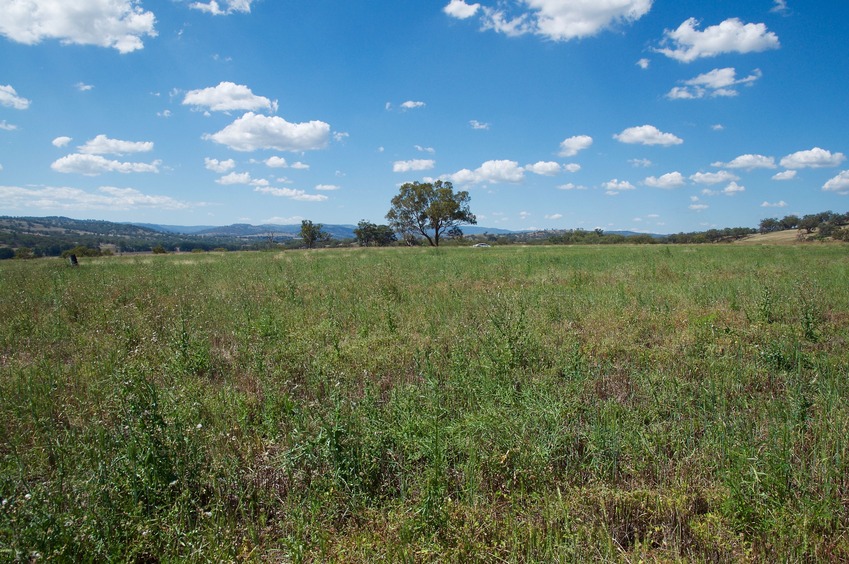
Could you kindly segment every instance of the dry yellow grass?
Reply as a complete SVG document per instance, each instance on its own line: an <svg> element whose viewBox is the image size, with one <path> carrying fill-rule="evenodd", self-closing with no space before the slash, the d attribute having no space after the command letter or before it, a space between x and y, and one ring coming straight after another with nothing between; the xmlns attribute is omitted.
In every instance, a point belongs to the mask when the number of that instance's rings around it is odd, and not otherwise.
<svg viewBox="0 0 849 564"><path fill-rule="evenodd" d="M739 240L735 241L736 244L759 245L792 245L804 243L804 239L799 238L800 231L794 229L764 234L757 234L751 235Z"/></svg>

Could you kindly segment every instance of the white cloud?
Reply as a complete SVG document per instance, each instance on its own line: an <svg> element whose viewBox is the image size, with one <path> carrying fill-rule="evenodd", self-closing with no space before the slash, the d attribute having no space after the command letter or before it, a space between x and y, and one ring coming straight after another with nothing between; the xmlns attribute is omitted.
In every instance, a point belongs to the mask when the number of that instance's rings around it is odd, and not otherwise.
<svg viewBox="0 0 849 564"><path fill-rule="evenodd" d="M489 130L490 128L490 124L477 121L478 120L470 120L469 123L472 128L476 130Z"/></svg>
<svg viewBox="0 0 849 564"><path fill-rule="evenodd" d="M238 184L247 185L253 183L250 173L245 172L241 173L232 172L216 180L216 183L223 185L240 185Z"/></svg>
<svg viewBox="0 0 849 564"><path fill-rule="evenodd" d="M477 3L472 4L468 4L463 0L451 0L443 9L444 12L450 16L459 19L466 19L475 15L478 11L481 5Z"/></svg>
<svg viewBox="0 0 849 564"><path fill-rule="evenodd" d="M698 184L705 184L710 185L719 184L725 182L730 182L739 180L739 177L732 173L727 171L719 171L715 173L696 173L690 176L690 180Z"/></svg>
<svg viewBox="0 0 849 564"><path fill-rule="evenodd" d="M736 182L732 182L722 190L722 193L730 196L745 191L745 187L737 184Z"/></svg>
<svg viewBox="0 0 849 564"><path fill-rule="evenodd" d="M714 131L722 131L726 128L721 124L715 124L711 126L711 129Z"/></svg>
<svg viewBox="0 0 849 564"><path fill-rule="evenodd" d="M784 201L782 200L780 201L775 203L771 203L767 201L764 201L761 205L761 207L768 208L782 208L787 207L788 204Z"/></svg>
<svg viewBox="0 0 849 564"><path fill-rule="evenodd" d="M525 165L525 170L526 170L535 174L545 176L553 176L561 172L561 165L558 163L549 161L549 162L540 161L534 164Z"/></svg>
<svg viewBox="0 0 849 564"><path fill-rule="evenodd" d="M295 162L290 165L290 168L298 170L308 170L311 166L307 164L302 162Z"/></svg>
<svg viewBox="0 0 849 564"><path fill-rule="evenodd" d="M797 175L797 170L787 170L776 174L771 179L778 181L785 181L794 179Z"/></svg>
<svg viewBox="0 0 849 564"><path fill-rule="evenodd" d="M703 189L701 193L706 196L712 196L723 195L732 196L738 193L745 191L745 187L739 185L735 182L731 182L724 188L720 191L713 190L709 189Z"/></svg>
<svg viewBox="0 0 849 564"><path fill-rule="evenodd" d="M421 101L414 101L410 100L402 103L401 106L404 110L411 109L421 108L426 106L426 103Z"/></svg>
<svg viewBox="0 0 849 564"><path fill-rule="evenodd" d="M671 189L680 187L685 185L686 181L681 173L676 171L657 177L651 176L646 178L644 182L647 186L665 189Z"/></svg>
<svg viewBox="0 0 849 564"><path fill-rule="evenodd" d="M340 189L340 186L336 185L324 184L319 184L315 186L315 190L320 191L335 191Z"/></svg>
<svg viewBox="0 0 849 564"><path fill-rule="evenodd" d="M843 153L832 153L829 151L816 147L810 150L801 151L788 155L781 159L780 164L785 168L790 169L835 167L840 165L846 159Z"/></svg>
<svg viewBox="0 0 849 564"><path fill-rule="evenodd" d="M646 168L651 167L653 163L648 159L630 159L628 162L633 166L639 168Z"/></svg>
<svg viewBox="0 0 849 564"><path fill-rule="evenodd" d="M730 18L717 25L708 27L703 31L698 30L700 22L694 18L689 18L675 30L666 30L662 45L672 46L656 49L656 51L679 61L689 63L699 58L710 57L725 53L741 53L760 52L781 47L776 33L768 31L765 24L745 24L737 18Z"/></svg>
<svg viewBox="0 0 849 564"><path fill-rule="evenodd" d="M91 91L94 87L93 85L86 84L82 82L78 82L75 86L76 89L81 92Z"/></svg>
<svg viewBox="0 0 849 564"><path fill-rule="evenodd" d="M567 163L569 164L563 165L563 170L564 170L571 173L575 173L581 170L581 165L576 163Z"/></svg>
<svg viewBox="0 0 849 564"><path fill-rule="evenodd" d="M265 225L271 224L276 225L283 225L298 224L305 218L301 216L297 216L285 217L277 216L266 219L260 222Z"/></svg>
<svg viewBox="0 0 849 564"><path fill-rule="evenodd" d="M699 212L708 209L709 207L707 204L697 203L689 205L689 209L691 210Z"/></svg>
<svg viewBox="0 0 849 564"><path fill-rule="evenodd" d="M555 214L544 215L545 219L552 220L558 220L563 218L563 215L559 213L555 213Z"/></svg>
<svg viewBox="0 0 849 564"><path fill-rule="evenodd" d="M208 157L204 159L205 169L222 174L235 168L236 164L233 159L219 160Z"/></svg>
<svg viewBox="0 0 849 564"><path fill-rule="evenodd" d="M770 11L774 13L785 14L789 11L786 0L774 0L775 5Z"/></svg>
<svg viewBox="0 0 849 564"><path fill-rule="evenodd" d="M737 79L735 68L721 68L705 73L684 82L685 86L681 87L675 87L665 96L670 99L699 99L709 97L732 97L738 94L736 87L742 85L751 85L763 75L759 69L755 69L752 74L745 78Z"/></svg>
<svg viewBox="0 0 849 564"><path fill-rule="evenodd" d="M415 160L399 161L395 161L393 164L393 172L401 172L420 171L433 169L435 165L435 161L431 159L413 159Z"/></svg>
<svg viewBox="0 0 849 564"><path fill-rule="evenodd" d="M28 109L31 101L18 95L15 89L10 85L0 85L0 105L19 110L24 110Z"/></svg>
<svg viewBox="0 0 849 564"><path fill-rule="evenodd" d="M828 191L835 192L841 195L849 195L849 170L845 170L825 183L823 187L823 191Z"/></svg>
<svg viewBox="0 0 849 564"><path fill-rule="evenodd" d="M773 157L755 154L744 154L727 163L718 162L712 163L712 166L720 168L741 169L750 171L758 168L771 169L776 168L775 161Z"/></svg>
<svg viewBox="0 0 849 564"><path fill-rule="evenodd" d="M154 146L154 142L136 142L113 139L101 134L88 141L84 145L77 147L81 153L92 155L102 155L106 154L121 155L130 153L149 152L153 150Z"/></svg>
<svg viewBox="0 0 849 564"><path fill-rule="evenodd" d="M1 120L3 121L0 121L0 130L9 131L14 131L18 129L18 126L9 123L5 120Z"/></svg>
<svg viewBox="0 0 849 564"><path fill-rule="evenodd" d="M272 156L265 160L264 163L267 166L271 168L288 168L288 164L285 158L277 156Z"/></svg>
<svg viewBox="0 0 849 564"><path fill-rule="evenodd" d="M189 208L190 204L162 195L149 195L132 188L100 187L96 193L88 192L76 188L62 187L30 187L0 186L0 199L11 209L23 207L36 208L46 210L98 210L121 211L150 208L165 210L176 210Z"/></svg>
<svg viewBox="0 0 849 564"><path fill-rule="evenodd" d="M265 97L255 95L246 85L239 85L232 82L221 82L216 86L187 92L181 104L200 108L204 108L211 111L225 111L242 110L249 111L266 110L274 113L277 109L277 101L273 102Z"/></svg>
<svg viewBox="0 0 849 564"><path fill-rule="evenodd" d="M524 178L524 169L518 165L517 161L505 160L491 160L483 163L480 167L473 171L468 169L464 169L446 177L455 184L467 184L488 183L492 184L504 182L511 183L516 183L521 182Z"/></svg>
<svg viewBox="0 0 849 564"><path fill-rule="evenodd" d="M593 138L587 135L578 135L565 139L561 142L559 156L564 157L571 157L577 155L579 152L588 148L593 144Z"/></svg>
<svg viewBox="0 0 849 564"><path fill-rule="evenodd" d="M268 194L277 197L282 197L292 199L298 201L320 202L328 200L328 196L321 194L309 194L302 190L286 188L258 187L253 190L260 193Z"/></svg>
<svg viewBox="0 0 849 564"><path fill-rule="evenodd" d="M59 148L67 146L72 140L72 138L65 136L61 136L56 138L51 142L54 146Z"/></svg>
<svg viewBox="0 0 849 564"><path fill-rule="evenodd" d="M628 128L612 137L623 143L632 144L652 145L669 146L682 144L683 140L670 133L663 133L654 126L650 125L645 125L641 126Z"/></svg>
<svg viewBox="0 0 849 564"><path fill-rule="evenodd" d="M612 179L612 180L603 184L602 187L606 190L606 194L613 196L618 195L620 192L625 191L635 190L636 188L634 185L627 181L620 181L617 179Z"/></svg>
<svg viewBox="0 0 849 564"><path fill-rule="evenodd" d="M558 189L566 191L577 190L587 190L587 187L581 185L577 185L573 183L568 183L563 185L557 186Z"/></svg>
<svg viewBox="0 0 849 564"><path fill-rule="evenodd" d="M223 0L227 7L223 9L217 0L210 0L207 2L195 2L190 4L190 8L205 12L215 16L220 15L228 15L235 12L250 13L251 4L253 0Z"/></svg>
<svg viewBox="0 0 849 564"><path fill-rule="evenodd" d="M320 121L293 124L278 116L266 116L248 112L217 133L204 135L204 139L225 145L234 150L246 152L261 149L273 149L283 151L302 151L320 149L327 146L330 133L330 125Z"/></svg>
<svg viewBox="0 0 849 564"><path fill-rule="evenodd" d="M511 36L516 36L531 33L556 41L566 41L596 35L601 31L619 24L629 24L641 18L650 11L653 0L604 0L582 1L546 0L514 0L510 2L498 2L496 8L482 6L482 28L486 30L490 29Z"/></svg>
<svg viewBox="0 0 849 564"><path fill-rule="evenodd" d="M415 145L414 147L417 151L426 153L433 154L436 152L434 148L430 147L423 147L419 145Z"/></svg>
<svg viewBox="0 0 849 564"><path fill-rule="evenodd" d="M60 158L51 164L52 169L61 173L73 173L94 176L107 172L118 172L123 174L132 173L158 173L161 161L156 161L152 163L122 162L107 159L99 155L77 153Z"/></svg>
<svg viewBox="0 0 849 564"><path fill-rule="evenodd" d="M637 61L636 65L640 67L641 69L645 70L649 68L650 66L650 60L646 58L642 58Z"/></svg>
<svg viewBox="0 0 849 564"><path fill-rule="evenodd" d="M4 0L0 4L3 16L0 20L0 34L16 42L33 45L45 39L58 39L64 44L91 45L114 48L123 54L144 48L142 40L144 36L156 37L154 13L142 9L139 2L135 0L31 0L24 1Z"/></svg>

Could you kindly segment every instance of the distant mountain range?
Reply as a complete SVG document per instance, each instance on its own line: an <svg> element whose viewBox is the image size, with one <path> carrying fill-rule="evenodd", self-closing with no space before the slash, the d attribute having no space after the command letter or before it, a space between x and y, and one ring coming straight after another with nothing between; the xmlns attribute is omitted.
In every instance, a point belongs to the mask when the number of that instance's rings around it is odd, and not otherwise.
<svg viewBox="0 0 849 564"><path fill-rule="evenodd" d="M13 249L24 247L33 248L37 253L52 256L79 245L99 248L105 245L113 245L117 250L126 252L149 250L154 246L161 245L168 249L197 249L226 248L232 250L250 248L263 248L270 240L277 244L290 242L295 245L300 237L301 224L266 224L262 225L236 224L225 226L186 226L143 223L120 223L97 220L80 220L63 217L18 217L0 216L0 248ZM509 238L517 242L543 239L567 232L563 230L512 231L498 228L475 226L462 226L465 235L489 235ZM323 229L330 234L332 240L338 241L354 239L355 225L323 224ZM627 236L638 234L630 231L615 231L606 233Z"/></svg>
<svg viewBox="0 0 849 564"><path fill-rule="evenodd" d="M226 226L185 226L163 225L144 223L130 223L132 225L168 234L203 236L248 238L253 237L267 237L272 234L276 237L285 238L296 238L300 237L301 224L289 224L285 225L273 224L254 225L246 224L234 224ZM354 231L358 226L352 225L322 224L323 230L329 233L334 239L355 238ZM516 231L494 228L474 226L463 226L462 229L465 234L471 235L488 233L495 235L517 233Z"/></svg>

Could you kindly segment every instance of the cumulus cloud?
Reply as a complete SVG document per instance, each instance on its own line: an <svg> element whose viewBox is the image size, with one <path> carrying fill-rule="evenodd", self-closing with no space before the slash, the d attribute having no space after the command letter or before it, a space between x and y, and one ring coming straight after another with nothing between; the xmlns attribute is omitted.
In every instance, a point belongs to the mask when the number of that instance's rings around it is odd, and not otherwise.
<svg viewBox="0 0 849 564"><path fill-rule="evenodd" d="M690 176L690 180L698 184L714 185L726 182L730 182L739 180L739 177L732 173L727 171L719 171L715 173L696 173Z"/></svg>
<svg viewBox="0 0 849 564"><path fill-rule="evenodd" d="M675 87L665 96L672 100L690 99L700 99L708 97L731 97L739 95L736 86L745 85L750 86L762 76L762 72L758 68L750 75L744 78L738 79L734 68L721 68L705 73L684 82L685 86Z"/></svg>
<svg viewBox="0 0 849 564"><path fill-rule="evenodd" d="M253 190L256 192L267 194L277 197L289 198L297 201L320 202L328 200L328 196L321 194L309 194L302 190L286 188L262 187L257 187Z"/></svg>
<svg viewBox="0 0 849 564"><path fill-rule="evenodd" d="M706 204L700 203L694 203L689 206L689 209L698 212L703 211L709 208L710 207Z"/></svg>
<svg viewBox="0 0 849 564"><path fill-rule="evenodd" d="M672 189L684 186L686 182L682 174L676 171L676 172L667 173L659 177L651 176L646 178L644 182L646 186L665 189Z"/></svg>
<svg viewBox="0 0 849 564"><path fill-rule="evenodd" d="M72 140L72 138L65 136L61 136L56 138L51 142L54 146L59 148L67 146Z"/></svg>
<svg viewBox="0 0 849 564"><path fill-rule="evenodd" d="M267 166L271 168L286 168L289 166L285 158L277 156L272 156L265 160L264 163Z"/></svg>
<svg viewBox="0 0 849 564"><path fill-rule="evenodd" d="M9 124L6 120L2 120L1 122L0 120L0 130L9 131L14 131L18 129L18 127L17 126L13 124Z"/></svg>
<svg viewBox="0 0 849 564"><path fill-rule="evenodd" d="M579 152L588 148L593 144L593 138L587 135L577 135L563 140L560 145L559 157L571 157L577 155Z"/></svg>
<svg viewBox="0 0 849 564"><path fill-rule="evenodd" d="M255 95L247 86L224 81L215 86L187 92L181 104L214 111L229 111L238 110L251 111L266 110L273 113L277 111L277 102L262 96Z"/></svg>
<svg viewBox="0 0 849 564"><path fill-rule="evenodd" d="M93 85L86 84L82 82L78 82L75 86L76 89L81 92L91 91L94 87Z"/></svg>
<svg viewBox="0 0 849 564"><path fill-rule="evenodd" d="M587 190L587 187L581 185L577 185L573 183L568 183L563 185L557 186L558 189L566 191L579 190Z"/></svg>
<svg viewBox="0 0 849 564"><path fill-rule="evenodd" d="M445 12L455 17L462 15L467 18L480 13L482 29L495 31L510 36L518 36L531 33L556 41L566 41L595 35L605 29L621 24L629 24L639 19L648 13L652 6L653 0L601 0L574 2L559 0L513 0L506 2L493 2L494 6L481 6L472 10L472 5L465 8L460 0L453 0L450 5L455 13Z"/></svg>
<svg viewBox="0 0 849 564"><path fill-rule="evenodd" d="M516 183L521 182L524 178L524 168L519 166L518 162L509 160L491 160L483 163L480 167L473 171L468 169L463 169L451 175L448 175L446 178L456 184L469 184L488 183L492 184L505 182L508 183Z"/></svg>
<svg viewBox="0 0 849 564"><path fill-rule="evenodd" d="M630 159L628 162L633 166L639 168L647 168L653 165L652 160L646 159Z"/></svg>
<svg viewBox="0 0 849 564"><path fill-rule="evenodd" d="M561 172L562 168L559 163L549 161L549 162L540 161L534 164L525 165L525 170L526 170L535 174L545 176L553 176Z"/></svg>
<svg viewBox="0 0 849 564"><path fill-rule="evenodd" d="M634 185L627 181L620 181L617 179L613 179L605 183L601 186L606 190L606 194L612 196L617 195L623 191L635 190L636 188Z"/></svg>
<svg viewBox="0 0 849 564"><path fill-rule="evenodd" d="M713 167L723 168L749 170L749 171L760 168L769 169L776 169L775 158L757 154L746 154L738 157L727 163L719 162L712 163Z"/></svg>
<svg viewBox="0 0 849 564"><path fill-rule="evenodd" d="M764 201L761 205L761 207L768 208L782 208L787 207L788 204L785 201L781 200L781 201L773 203L767 202L769 201Z"/></svg>
<svg viewBox="0 0 849 564"><path fill-rule="evenodd" d="M787 170L776 174L771 179L778 181L785 181L794 179L797 175L797 170Z"/></svg>
<svg viewBox="0 0 849 564"><path fill-rule="evenodd" d="M452 0L442 9L446 14L457 19L466 19L475 15L478 11L481 5L477 3L472 4L468 4L463 0Z"/></svg>
<svg viewBox="0 0 849 564"><path fill-rule="evenodd" d="M223 185L244 185L251 184L253 180L250 174L246 172L242 173L232 172L216 180L216 183Z"/></svg>
<svg viewBox="0 0 849 564"><path fill-rule="evenodd" d="M328 145L330 130L329 124L321 121L313 121L302 123L291 123L277 116L266 116L248 112L217 133L204 135L204 139L225 145L234 150L244 152L262 149L272 149L282 151L301 151L321 149Z"/></svg>
<svg viewBox="0 0 849 564"><path fill-rule="evenodd" d="M581 170L582 166L576 163L569 163L565 165L563 165L563 170L564 170L571 173L575 173Z"/></svg>
<svg viewBox="0 0 849 564"><path fill-rule="evenodd" d="M556 214L552 214L544 215L545 219L552 220L558 220L563 218L563 215L559 213L554 213Z"/></svg>
<svg viewBox="0 0 849 564"><path fill-rule="evenodd" d="M121 155L130 153L149 152L153 150L154 146L154 142L137 142L112 139L102 134L88 141L84 145L77 147L81 153L92 155L102 155L106 154Z"/></svg>
<svg viewBox="0 0 849 564"><path fill-rule="evenodd" d="M703 189L700 193L706 196L712 196L723 195L732 196L738 193L745 191L745 187L740 185L735 182L730 182L726 187L721 190Z"/></svg>
<svg viewBox="0 0 849 564"><path fill-rule="evenodd" d="M420 171L433 169L435 165L435 161L431 159L413 159L415 160L399 161L395 161L393 164L393 172L401 172Z"/></svg>
<svg viewBox="0 0 849 564"><path fill-rule="evenodd" d="M74 173L89 176L94 176L108 172L116 172L124 174L131 173L158 173L161 161L155 161L151 163L129 162L122 162L107 159L101 155L76 153L60 158L51 164L52 169L61 173Z"/></svg>
<svg viewBox="0 0 849 564"><path fill-rule="evenodd" d="M31 101L18 95L15 89L10 85L0 85L0 105L19 110L24 110L28 109Z"/></svg>
<svg viewBox="0 0 849 564"><path fill-rule="evenodd" d="M132 0L33 0L21 1L5 0L1 3L3 16L0 20L0 34L14 41L29 45L37 44L46 39L57 39L64 44L90 45L114 48L123 54L144 48L142 37L156 37L154 13L142 9L139 2Z"/></svg>
<svg viewBox="0 0 849 564"><path fill-rule="evenodd" d="M402 103L401 107L406 110L411 109L421 108L426 106L426 103L421 101L415 101L409 100Z"/></svg>
<svg viewBox="0 0 849 564"><path fill-rule="evenodd" d="M824 184L823 189L825 191L835 192L841 195L849 195L849 170L845 170Z"/></svg>
<svg viewBox="0 0 849 564"><path fill-rule="evenodd" d="M337 185L323 184L319 184L315 186L315 190L318 191L335 191L340 189L341 187Z"/></svg>
<svg viewBox="0 0 849 564"><path fill-rule="evenodd" d="M219 160L208 157L204 159L204 164L206 169L214 172L223 174L235 168L236 164L233 159Z"/></svg>
<svg viewBox="0 0 849 564"><path fill-rule="evenodd" d="M11 209L24 207L48 210L124 210L147 209L176 210L189 208L190 204L162 195L149 195L132 188L120 188L107 186L101 187L95 192L88 192L77 188L61 187L30 187L0 186L0 199Z"/></svg>
<svg viewBox="0 0 849 564"><path fill-rule="evenodd" d="M774 0L775 4L773 8L770 11L774 13L787 14L789 10L786 0Z"/></svg>
<svg viewBox="0 0 849 564"><path fill-rule="evenodd" d="M636 65L640 67L641 69L645 70L649 68L650 66L650 60L646 58L642 58L637 61Z"/></svg>
<svg viewBox="0 0 849 564"><path fill-rule="evenodd" d="M782 167L789 169L814 168L838 167L845 159L844 153L832 153L829 151L816 147L810 150L801 151L788 155L781 159L780 163Z"/></svg>
<svg viewBox="0 0 849 564"><path fill-rule="evenodd" d="M469 123L472 128L476 130L489 130L490 128L490 124L477 121L478 120L470 120Z"/></svg>
<svg viewBox="0 0 849 564"><path fill-rule="evenodd" d="M710 57L726 53L741 53L760 52L781 47L778 37L775 33L768 31L765 24L744 24L739 18L730 18L717 25L708 27L703 31L699 31L700 22L694 18L689 18L675 30L666 30L662 43L663 47L656 49L656 51L676 60L687 63L692 62L699 58Z"/></svg>
<svg viewBox="0 0 849 564"><path fill-rule="evenodd" d="M246 13L250 13L251 4L253 0L224 0L225 7L223 9L217 0L211 0L207 2L195 2L190 4L190 8L205 12L215 16L222 15L228 15L237 12Z"/></svg>
<svg viewBox="0 0 849 564"><path fill-rule="evenodd" d="M650 125L645 125L641 126L628 128L612 137L623 143L632 144L669 146L682 144L683 140L670 133L663 133L654 126Z"/></svg>

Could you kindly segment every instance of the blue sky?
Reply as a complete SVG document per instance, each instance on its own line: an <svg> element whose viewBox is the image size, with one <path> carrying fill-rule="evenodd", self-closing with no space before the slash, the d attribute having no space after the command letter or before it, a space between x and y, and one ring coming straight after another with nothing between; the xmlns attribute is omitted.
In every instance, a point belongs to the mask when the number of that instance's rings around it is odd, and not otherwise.
<svg viewBox="0 0 849 564"><path fill-rule="evenodd" d="M756 224L764 217L849 210L849 110L848 3L844 0L461 0L344 2L340 0L0 0L0 213L189 225L296 223L304 218L323 223L381 222L401 182L443 179L468 192L480 225L510 229L579 228L667 233Z"/></svg>

